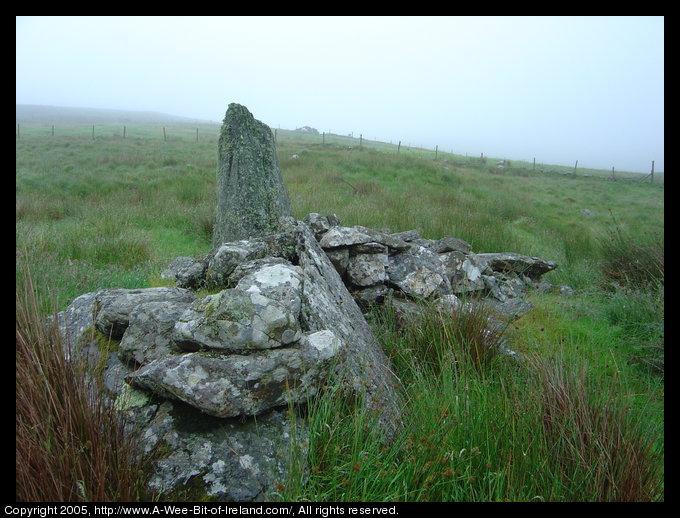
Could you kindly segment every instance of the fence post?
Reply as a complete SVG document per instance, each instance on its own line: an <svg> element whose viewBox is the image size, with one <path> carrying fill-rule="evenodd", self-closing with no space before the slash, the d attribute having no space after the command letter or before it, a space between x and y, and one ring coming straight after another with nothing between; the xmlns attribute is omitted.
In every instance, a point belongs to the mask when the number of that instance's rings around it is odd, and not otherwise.
<svg viewBox="0 0 680 518"><path fill-rule="evenodd" d="M53 138L54 134L54 125L52 125L51 128L51 135Z"/></svg>
<svg viewBox="0 0 680 518"><path fill-rule="evenodd" d="M322 144L325 145L325 132L322 132Z"/></svg>
<svg viewBox="0 0 680 518"><path fill-rule="evenodd" d="M126 138L126 127L124 124L123 133L123 138Z"/></svg>
<svg viewBox="0 0 680 518"><path fill-rule="evenodd" d="M166 140L166 129L167 128L163 127L163 131L164 143Z"/></svg>
<svg viewBox="0 0 680 518"><path fill-rule="evenodd" d="M650 178L650 183L653 183L654 177L654 161L652 161L651 171Z"/></svg>
<svg viewBox="0 0 680 518"><path fill-rule="evenodd" d="M578 163L578 160L576 160L575 165L573 171L573 176L576 176L576 171Z"/></svg>
<svg viewBox="0 0 680 518"><path fill-rule="evenodd" d="M199 140L199 128L196 128L196 142L200 141Z"/></svg>
<svg viewBox="0 0 680 518"><path fill-rule="evenodd" d="M435 150L435 161L437 160L438 150L438 145L436 145Z"/></svg>
<svg viewBox="0 0 680 518"><path fill-rule="evenodd" d="M361 149L362 145L362 134L360 134L360 139L359 146Z"/></svg>
<svg viewBox="0 0 680 518"><path fill-rule="evenodd" d="M20 125L21 124L17 123L17 138L19 139L21 138L20 133Z"/></svg>
<svg viewBox="0 0 680 518"><path fill-rule="evenodd" d="M96 139L95 138L94 133L95 135L95 127L93 124L92 129L92 140Z"/></svg>
<svg viewBox="0 0 680 518"><path fill-rule="evenodd" d="M398 145L397 154L399 154L400 149L401 145L401 141L399 141Z"/></svg>
<svg viewBox="0 0 680 518"><path fill-rule="evenodd" d="M612 168L612 179L613 181L617 180L615 178L615 169L613 165Z"/></svg>
<svg viewBox="0 0 680 518"><path fill-rule="evenodd" d="M535 171L535 156L533 159L533 169L531 170Z"/></svg>

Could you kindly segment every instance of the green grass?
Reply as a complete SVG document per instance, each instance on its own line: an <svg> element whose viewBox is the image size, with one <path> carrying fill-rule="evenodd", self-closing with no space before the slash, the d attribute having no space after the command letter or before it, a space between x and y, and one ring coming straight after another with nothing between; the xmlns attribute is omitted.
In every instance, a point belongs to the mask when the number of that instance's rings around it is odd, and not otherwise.
<svg viewBox="0 0 680 518"><path fill-rule="evenodd" d="M594 172L592 177L545 175L518 161L505 171L495 169L495 159L481 161L447 153L405 148L344 137L327 135L323 146L320 137L277 129L279 161L296 218L301 219L309 212L336 213L343 225L362 225L399 231L417 228L426 239L453 235L469 242L475 252L511 251L558 261L560 268L544 276L550 283L574 287L575 296L529 293L536 308L503 331L513 349L535 360L522 365L501 356L475 361L475 353L486 351L479 319L443 318L430 312L419 325L401 329L389 313L373 314L372 323L406 388L405 428L394 444L384 445L359 403L330 390L309 405L310 449L308 481L293 477L280 492L284 498L298 500L420 500L483 501L663 499L664 403L663 184L605 180L611 171ZM93 141L90 126L57 127L53 138L50 126L22 124L16 147L16 264L29 263L36 293L63 310L80 293L115 287L139 288L159 284L161 270L176 256L204 254L210 248L219 126L201 128L198 142L192 125L166 126L167 142L160 126L128 125L124 139L121 125L98 125ZM596 449L576 432L587 422L598 445ZM570 412L556 413L555 401L561 397L573 402ZM26 288L26 278L17 270L17 292ZM546 415L555 422L546 429Z"/></svg>

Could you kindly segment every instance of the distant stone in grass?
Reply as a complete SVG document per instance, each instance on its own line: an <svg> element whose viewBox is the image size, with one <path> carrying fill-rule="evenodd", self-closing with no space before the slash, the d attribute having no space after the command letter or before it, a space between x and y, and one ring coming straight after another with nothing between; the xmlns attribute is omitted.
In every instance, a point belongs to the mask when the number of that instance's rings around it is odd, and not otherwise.
<svg viewBox="0 0 680 518"><path fill-rule="evenodd" d="M223 243L254 238L281 232L285 223L291 216L290 202L281 177L272 131L267 125L255 119L248 109L236 103L230 103L220 133L218 150L217 193L217 207L212 242L213 247L217 247Z"/></svg>

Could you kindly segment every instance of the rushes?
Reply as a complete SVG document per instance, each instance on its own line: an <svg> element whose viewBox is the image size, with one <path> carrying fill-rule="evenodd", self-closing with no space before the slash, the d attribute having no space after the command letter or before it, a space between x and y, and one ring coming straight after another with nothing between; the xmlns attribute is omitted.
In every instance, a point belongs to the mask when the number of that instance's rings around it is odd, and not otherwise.
<svg viewBox="0 0 680 518"><path fill-rule="evenodd" d="M586 377L585 368L571 369L565 368L564 361L536 362L534 369L539 379L543 434L551 449L552 466L561 481L570 500L609 501L649 501L658 498L662 491L662 478L659 473L660 465L653 450L653 443L644 433L640 423L633 420L628 407L622 405L615 385L593 387Z"/></svg>
<svg viewBox="0 0 680 518"><path fill-rule="evenodd" d="M40 310L44 303L38 300L30 274L24 269L22 286L17 290L16 305L16 498L20 501L136 501L144 497L143 482L144 460L137 458L134 438L124 432L125 421L100 394L97 384L91 377L86 377L82 365L66 359L66 352L55 319L47 321Z"/></svg>

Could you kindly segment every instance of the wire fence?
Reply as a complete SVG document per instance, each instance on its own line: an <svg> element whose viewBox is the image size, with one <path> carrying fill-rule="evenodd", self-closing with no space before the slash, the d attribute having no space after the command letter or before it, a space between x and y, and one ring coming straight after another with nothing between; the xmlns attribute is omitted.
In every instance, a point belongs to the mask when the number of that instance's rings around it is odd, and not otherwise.
<svg viewBox="0 0 680 518"><path fill-rule="evenodd" d="M645 174L618 171L612 166L610 174L606 170L578 167L578 159L573 167L563 166L548 166L537 162L535 157L531 162L489 158L482 153L478 156L468 156L440 150L438 145L432 149L406 144L401 141L386 142L376 139L364 139L363 134L356 137L353 133L342 135L330 132L322 132L306 127L298 130L273 129L275 140L296 141L300 143L347 146L347 148L368 148L386 152L415 154L437 160L457 160L498 173L508 172L529 171L549 175L559 175L586 178L591 177L616 181L663 183L663 173L655 172L655 162L651 161L651 168L649 174ZM70 137L96 140L112 138L131 139L153 139L167 141L189 141L215 143L218 139L220 127L219 123L183 124L116 124L112 123L98 124L81 124L16 123L16 140L47 137Z"/></svg>

